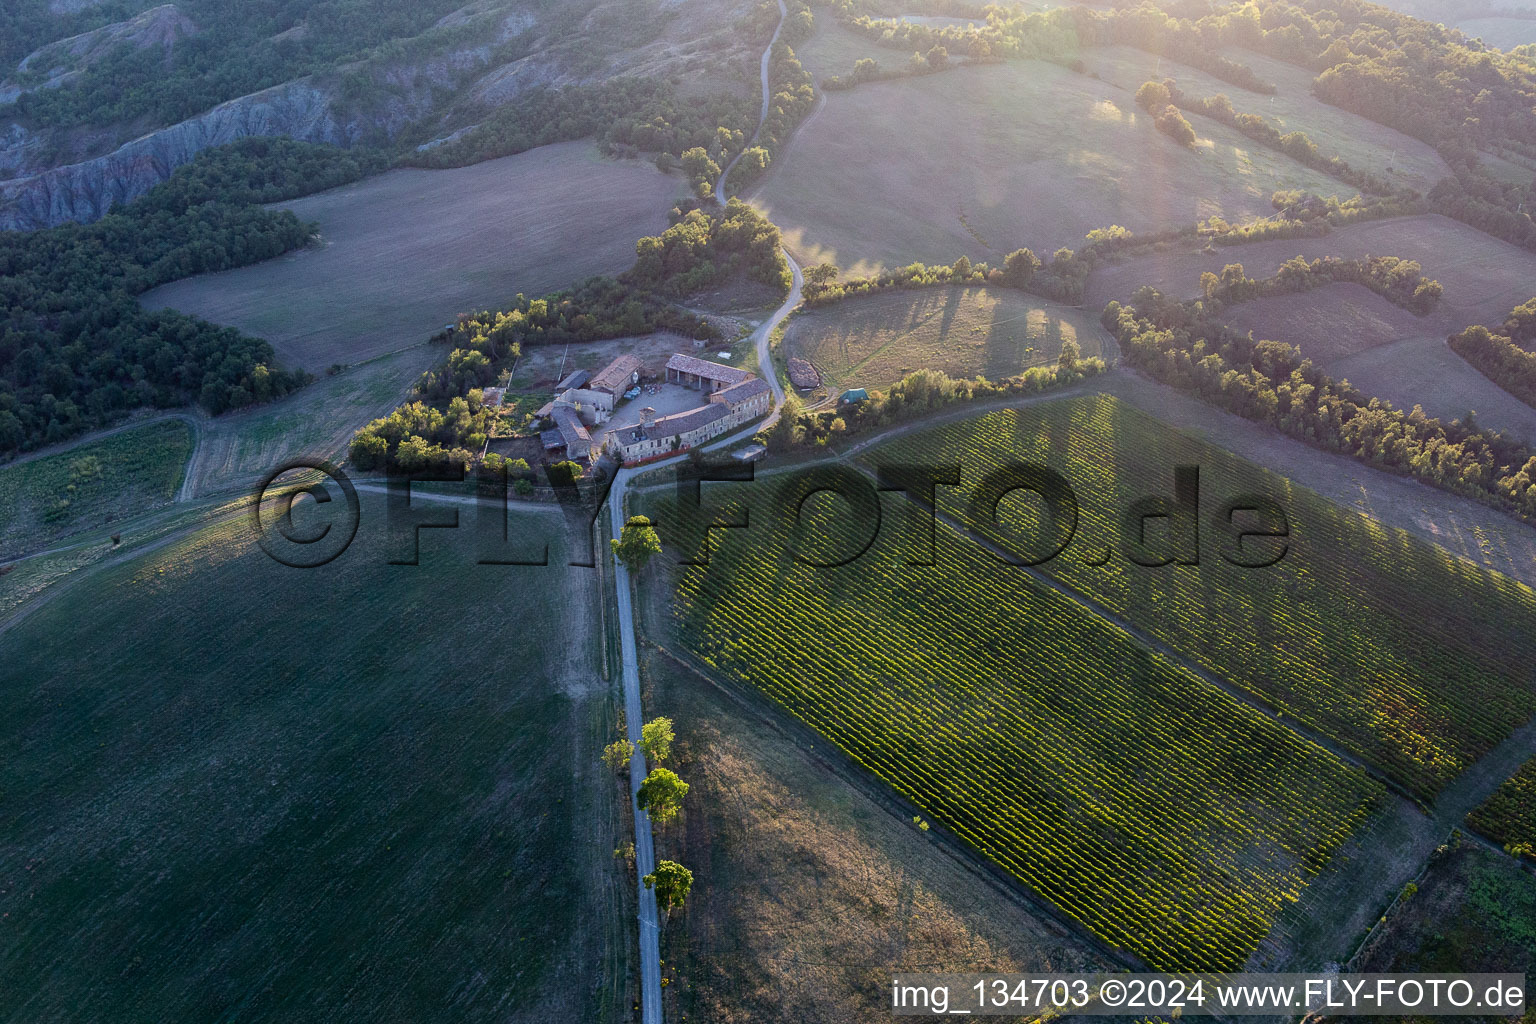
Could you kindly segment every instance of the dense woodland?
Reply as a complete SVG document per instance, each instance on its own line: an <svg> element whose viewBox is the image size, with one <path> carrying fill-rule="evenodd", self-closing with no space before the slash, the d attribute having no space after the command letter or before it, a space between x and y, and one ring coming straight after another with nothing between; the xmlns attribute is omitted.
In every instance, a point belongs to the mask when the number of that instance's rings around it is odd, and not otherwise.
<svg viewBox="0 0 1536 1024"><path fill-rule="evenodd" d="M290 213L267 211L255 203L278 200L358 178L378 165L353 153L284 140L253 139L204 153L151 192L90 225L71 224L32 233L0 233L0 302L5 310L0 340L0 453L61 441L141 407L172 407L197 402L212 413L278 397L303 384L305 375L278 370L268 343L172 311L146 312L133 297L162 283L194 274L226 269L268 259L307 243L313 230Z"/></svg>
<svg viewBox="0 0 1536 1024"><path fill-rule="evenodd" d="M0 114L25 118L30 124L66 128L141 120L167 125L199 114L223 101L360 58L428 31L444 16L464 6L457 0L415 0L407 4L373 0L264 0L260 3L229 3L224 0L177 0L177 7L192 25L171 47L119 45L81 69L68 86L25 92L9 110L0 107ZM67 35L47 0L23 0L0 15L0 52L11 66L33 48ZM154 4L108 0L68 15L67 27L83 31L129 18Z"/></svg>
<svg viewBox="0 0 1536 1024"><path fill-rule="evenodd" d="M1466 421L1444 421L1426 416L1418 406L1407 413L1329 377L1287 343L1255 340L1221 324L1203 302L1179 303L1143 287L1126 306L1111 301L1102 321L1118 337L1126 362L1164 382L1190 392L1230 412L1271 425L1282 432L1328 450L1348 454L1377 467L1411 476L1528 518L1536 515L1536 453L1525 445Z"/></svg>

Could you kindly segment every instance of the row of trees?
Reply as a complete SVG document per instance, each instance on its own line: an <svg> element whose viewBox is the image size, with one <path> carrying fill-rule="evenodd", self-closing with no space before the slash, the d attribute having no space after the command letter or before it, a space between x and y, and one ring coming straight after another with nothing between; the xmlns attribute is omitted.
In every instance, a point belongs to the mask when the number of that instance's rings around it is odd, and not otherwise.
<svg viewBox="0 0 1536 1024"><path fill-rule="evenodd" d="M520 95L516 103L498 106L473 127L442 143L406 153L401 161L411 165L442 168L462 166L563 141L594 137L606 151L622 154L655 153L663 169L672 169L690 150L699 150L717 163L723 163L741 149L756 123L756 106L748 99L723 93L683 95L672 82L659 79L621 78L598 84L533 89Z"/></svg>
<svg viewBox="0 0 1536 1024"><path fill-rule="evenodd" d="M1241 263L1227 264L1220 274L1205 272L1201 279L1207 314L1213 314L1223 307L1257 299L1304 292L1336 283L1352 283L1366 287L1392 302L1421 316L1432 312L1444 292L1439 282L1424 277L1419 262L1389 256L1358 258L1323 257L1310 261L1299 255L1285 262L1271 278L1257 280L1247 277Z"/></svg>
<svg viewBox="0 0 1536 1024"><path fill-rule="evenodd" d="M1428 417L1418 406L1406 413L1325 374L1290 345L1273 341L1257 341L1220 323L1199 303L1175 303L1149 287L1133 295L1132 304L1108 303L1102 321L1118 338L1126 361L1157 379L1197 395L1220 408L1268 424L1290 436L1432 484L1526 517L1536 516L1536 454L1529 447L1469 421L1444 421Z"/></svg>
<svg viewBox="0 0 1536 1024"><path fill-rule="evenodd" d="M797 396L788 395L777 422L760 439L770 447L781 451L804 447L818 447L833 441L920 417L951 406L1013 396L1032 395L1056 389L1105 372L1106 362L1097 358L1083 359L1074 341L1064 341L1057 367L1033 367L1020 374L995 382L984 379L955 379L940 371L928 369L913 371L886 391L873 390L867 400L830 411L804 411Z"/></svg>
<svg viewBox="0 0 1536 1024"><path fill-rule="evenodd" d="M640 748L654 765L635 794L636 806L647 812L653 825L665 827L678 817L690 788L677 774L660 764L670 757L675 736L671 718L658 717L642 725ZM674 861L662 859L657 861L654 871L640 879L646 887L654 891L659 905L668 916L671 910L683 906L692 889L693 875L686 867ZM627 776L635 746L626 739L619 739L608 745L602 754L603 764L620 777ZM624 533L639 519L650 529L649 519L634 516L626 527Z"/></svg>
<svg viewBox="0 0 1536 1024"><path fill-rule="evenodd" d="M1315 142L1303 131L1283 132L1261 115L1237 112L1229 98L1223 94L1201 99L1188 96L1179 89L1175 80L1167 79L1161 82L1149 81L1137 92L1137 102L1153 113L1170 105L1203 115L1235 129L1252 139L1305 165L1333 177L1365 193L1388 195L1397 191L1390 182L1368 172L1357 169L1341 158L1323 154Z"/></svg>
<svg viewBox="0 0 1536 1024"><path fill-rule="evenodd" d="M265 210L259 205L305 193L317 181L327 185L353 180L377 167L372 161L338 149L276 139L250 139L204 153L144 196L89 225L72 224L28 233L0 233L0 444L0 453L62 441L142 407L173 407L197 402L213 414L282 396L307 382L307 374L279 370L268 343L173 311L146 311L135 297L160 284L194 274L228 269L268 259L307 244L314 230L291 213Z"/></svg>

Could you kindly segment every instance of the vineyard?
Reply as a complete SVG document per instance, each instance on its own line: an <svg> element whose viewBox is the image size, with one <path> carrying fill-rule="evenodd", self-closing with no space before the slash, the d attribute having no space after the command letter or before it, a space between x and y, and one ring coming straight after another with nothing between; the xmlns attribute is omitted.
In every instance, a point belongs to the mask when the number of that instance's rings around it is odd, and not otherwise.
<svg viewBox="0 0 1536 1024"><path fill-rule="evenodd" d="M1369 777L1155 653L1082 607L940 526L938 566L911 568L905 533L884 529L865 555L838 569L818 569L794 560L792 549L822 562L846 548L866 523L836 511L839 501L823 495L806 502L800 524L766 506L750 508L752 530L716 545L710 566L678 570L669 628L679 645L723 681L753 689L829 740L987 858L1103 939L1161 969L1237 969L1254 952L1282 908L1300 895L1341 844L1374 813L1384 789ZM668 538L676 510L658 500L646 504Z"/></svg>
<svg viewBox="0 0 1536 1024"><path fill-rule="evenodd" d="M1005 462L1032 461L1049 465L1069 479L1082 508L1072 548L1039 568L1286 716L1305 723L1371 763L1425 802L1536 711L1529 666L1536 655L1536 596L1527 588L1347 510L1103 396L993 414L902 438L864 456L871 467L883 461L962 464L965 485L941 496L941 506L1011 551L1039 546L1037 511L1020 496L1001 501L996 518L967 511L965 489ZM1146 568L1125 558L1121 518L1139 497L1174 494L1174 467L1200 467L1200 564ZM1285 511L1291 531L1285 558L1269 569L1241 568L1222 557L1224 536L1217 528L1223 503L1239 494L1271 495ZM1115 551L1107 564L1093 565L1108 549Z"/></svg>
<svg viewBox="0 0 1536 1024"><path fill-rule="evenodd" d="M1467 824L1473 829L1502 845L1516 855L1536 861L1536 758L1528 762L1481 806L1468 815Z"/></svg>

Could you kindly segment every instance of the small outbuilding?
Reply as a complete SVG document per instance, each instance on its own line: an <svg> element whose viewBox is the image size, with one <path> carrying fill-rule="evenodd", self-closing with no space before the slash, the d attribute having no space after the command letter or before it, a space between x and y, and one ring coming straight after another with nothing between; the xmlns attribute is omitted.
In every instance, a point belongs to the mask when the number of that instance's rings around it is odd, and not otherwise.
<svg viewBox="0 0 1536 1024"><path fill-rule="evenodd" d="M858 404L869 400L869 395L867 389L863 388L853 388L844 391L839 399L839 404Z"/></svg>

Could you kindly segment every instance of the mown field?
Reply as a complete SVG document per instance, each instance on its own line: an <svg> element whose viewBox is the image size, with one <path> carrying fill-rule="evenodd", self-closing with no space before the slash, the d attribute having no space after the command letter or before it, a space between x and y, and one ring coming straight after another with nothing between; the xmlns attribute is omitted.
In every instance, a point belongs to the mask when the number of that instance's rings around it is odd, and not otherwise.
<svg viewBox="0 0 1536 1024"><path fill-rule="evenodd" d="M1456 329L1457 314L1441 311L1420 318L1358 285L1341 283L1298 295L1259 299L1231 307L1225 322L1258 338L1283 341L1298 347L1303 354L1334 377L1347 380L1364 392L1408 410L1419 404L1429 415L1448 419L1462 418L1474 410L1479 423L1517 436L1536 439L1536 411L1504 391L1448 348L1446 335Z"/></svg>
<svg viewBox="0 0 1536 1024"><path fill-rule="evenodd" d="M780 227L791 250L806 264L827 260L857 274L916 261L948 263L960 255L992 261L1023 245L1048 254L1060 246L1078 246L1088 231L1116 224L1138 231L1183 226L1214 214L1240 221L1271 210L1271 195L1280 188L1303 188L1329 195L1338 190L1329 179L1212 121L1196 126L1202 141L1196 152L1183 148L1159 132L1126 90L1045 62L1014 61L868 85L828 95L824 109L804 125L751 200Z"/></svg>
<svg viewBox="0 0 1536 1024"><path fill-rule="evenodd" d="M148 308L173 307L272 341L281 363L318 372L335 363L351 363L416 344L461 312L495 307L520 293L538 295L596 274L621 271L633 262L635 239L662 231L681 182L643 161L618 162L601 159L589 142L552 145L513 156L452 170L400 169L352 185L280 205L319 225L324 245L237 270L179 281L144 294L140 301Z"/></svg>
<svg viewBox="0 0 1536 1024"><path fill-rule="evenodd" d="M1470 827L1509 849L1536 862L1536 758L1528 762L1481 806L1468 815L1467 823Z"/></svg>
<svg viewBox="0 0 1536 1024"><path fill-rule="evenodd" d="M922 569L903 564L916 550L888 529L863 556L837 569L817 569L793 559L792 550L820 560L858 545L869 522L824 497L810 500L797 527L782 500L752 505L752 531L723 544L708 566L681 572L672 605L674 642L723 681L755 691L822 735L916 806L919 816L945 828L1103 939L1161 968L1236 968L1257 949L1280 912L1379 805L1383 789L1366 775L1148 649L1098 616L941 527L938 566ZM654 503L666 537L678 538L662 502Z"/></svg>
<svg viewBox="0 0 1536 1024"><path fill-rule="evenodd" d="M1202 98L1223 94L1230 98L1236 111L1264 116L1284 132L1305 131L1326 155L1340 157L1358 169L1384 176L1399 186L1426 192L1451 172L1440 156L1428 144L1316 99L1311 92L1313 73L1243 48L1224 53L1227 58L1249 66L1263 80L1277 86L1274 96L1252 92L1189 66L1126 46L1089 49L1082 57L1089 71L1133 93L1146 81L1173 78L1188 96ZM1349 198L1359 190L1331 178L1331 193ZM1212 124L1209 120L1190 113L1191 122L1202 136Z"/></svg>
<svg viewBox="0 0 1536 1024"><path fill-rule="evenodd" d="M426 532L420 567L388 566L383 498L363 493L362 526L353 548L320 570L285 569L257 549L245 519L202 531L72 586L0 638L1 747L0 774L0 1004L12 1019L529 1021L626 1019L631 880L612 856L621 808L608 787L596 784L598 748L612 729L612 702L598 665L597 578L591 569L479 567L471 533ZM514 535L551 540L556 567L567 545L558 514L512 524Z"/></svg>
<svg viewBox="0 0 1536 1024"><path fill-rule="evenodd" d="M1056 364L1064 341L1073 341L1083 356L1102 356L1105 333L1096 318L1082 311L1009 290L982 287L891 291L798 313L786 329L783 345L786 355L798 355L810 360L821 373L830 392L850 387L885 387L918 369L937 369L957 378L985 377L997 381L1035 366Z"/></svg>
<svg viewBox="0 0 1536 1024"><path fill-rule="evenodd" d="M1148 284L1180 299L1200 296L1200 275L1205 271L1219 272L1226 264L1241 263L1252 278L1272 276L1282 263L1300 254L1312 259L1326 256L1353 258L1390 255L1421 262L1424 274L1443 283L1445 296L1432 314L1420 320L1431 333L1449 333L1473 323L1498 323L1515 307L1531 298L1536 275L1536 255L1438 214L1353 224L1320 238L1282 240L1218 247L1214 253L1191 250L1172 250L1136 257L1103 267L1091 274L1083 302L1088 309L1099 310L1111 299L1126 301L1137 288ZM1310 296L1302 295L1294 301L1305 304Z"/></svg>
<svg viewBox="0 0 1536 1024"><path fill-rule="evenodd" d="M1040 569L1098 602L1192 661L1250 693L1283 716L1308 725L1364 759L1425 801L1536 712L1529 668L1536 639L1536 592L1337 506L1194 438L1179 434L1107 395L1000 412L900 438L860 457L868 463L962 464L969 487L1001 463L1023 460L1052 466L1072 483L1082 508L1071 548ZM1251 494L1268 495L1284 510L1291 532L1283 559L1269 569L1242 568L1232 538L1220 532L1222 502ZM1122 535L1122 517L1143 496L1173 496L1176 465L1200 468L1199 548L1154 519L1145 548ZM1034 506L1013 497L1000 504L995 523L970 508L964 490L945 496L942 505L1014 552L1039 557L1049 548ZM1259 539L1243 549L1245 561L1275 556L1276 541ZM1176 553L1179 560L1198 559L1198 565L1140 566Z"/></svg>
<svg viewBox="0 0 1536 1024"><path fill-rule="evenodd" d="M1262 298L1235 305L1224 319L1227 324L1240 332L1252 332L1255 337L1286 342L1299 348L1305 356L1325 368L1344 358L1426 332L1426 320L1393 304L1363 286L1351 283L1335 283L1298 295Z"/></svg>
<svg viewBox="0 0 1536 1024"><path fill-rule="evenodd" d="M42 548L58 537L120 520L174 502L193 446L193 429L181 420L165 420L131 429L51 455L0 468L0 561Z"/></svg>
<svg viewBox="0 0 1536 1024"><path fill-rule="evenodd" d="M1476 423L1531 441L1536 441L1536 411L1504 390L1451 350L1442 334L1420 334L1325 365L1330 374L1347 380L1368 395L1382 398L1406 410L1420 404L1429 415L1450 419L1462 418L1474 411Z"/></svg>

